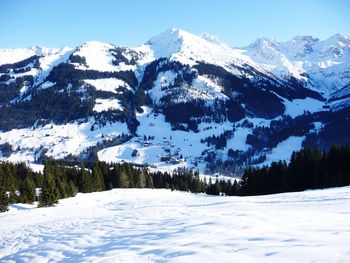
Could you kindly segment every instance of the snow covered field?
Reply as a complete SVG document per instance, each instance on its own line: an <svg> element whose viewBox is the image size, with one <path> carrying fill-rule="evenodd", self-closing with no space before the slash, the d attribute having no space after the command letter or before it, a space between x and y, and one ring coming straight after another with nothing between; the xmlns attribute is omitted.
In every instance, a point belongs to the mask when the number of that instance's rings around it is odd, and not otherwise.
<svg viewBox="0 0 350 263"><path fill-rule="evenodd" d="M119 189L101 193L81 194L74 198L62 200L56 207L39 209L26 205L12 205L9 212L0 214L0 262L55 262L59 261L70 262L126 262L350 262L350 187L331 189L255 197L224 197L200 195L164 190L138 189Z"/></svg>

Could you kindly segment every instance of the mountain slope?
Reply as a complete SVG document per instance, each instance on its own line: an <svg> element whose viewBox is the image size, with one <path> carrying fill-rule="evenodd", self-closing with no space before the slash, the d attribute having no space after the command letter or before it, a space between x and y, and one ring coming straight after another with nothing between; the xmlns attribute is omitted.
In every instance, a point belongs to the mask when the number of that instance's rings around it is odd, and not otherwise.
<svg viewBox="0 0 350 263"><path fill-rule="evenodd" d="M321 41L312 37L298 36L284 43L269 39L260 39L246 48L234 49L209 34L194 35L179 29L169 29L136 48L130 48L94 41L87 42L75 48L54 49L42 48L0 50L0 149L2 159L39 163L49 157L76 160L128 161L137 163L154 165L161 169L171 169L182 166L191 167L210 173L218 171L230 174L239 173L241 167L271 162L283 146L292 144L281 158L286 159L291 152L305 146L328 148L332 143L341 144L350 142L348 126L341 125L347 121L350 98L350 58L350 42L347 36L337 35Z"/></svg>

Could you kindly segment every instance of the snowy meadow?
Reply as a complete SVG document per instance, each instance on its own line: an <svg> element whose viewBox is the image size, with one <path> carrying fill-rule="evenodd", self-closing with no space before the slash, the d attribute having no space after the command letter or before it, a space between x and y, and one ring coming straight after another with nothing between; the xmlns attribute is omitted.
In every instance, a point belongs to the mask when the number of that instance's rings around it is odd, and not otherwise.
<svg viewBox="0 0 350 263"><path fill-rule="evenodd" d="M169 190L135 189L118 189L97 193L79 194L75 197L61 200L55 207L39 208L35 205L12 204L8 213L0 213L0 262L7 262L349 262L350 258L350 187L251 197L233 197L211 196L203 194L193 194Z"/></svg>

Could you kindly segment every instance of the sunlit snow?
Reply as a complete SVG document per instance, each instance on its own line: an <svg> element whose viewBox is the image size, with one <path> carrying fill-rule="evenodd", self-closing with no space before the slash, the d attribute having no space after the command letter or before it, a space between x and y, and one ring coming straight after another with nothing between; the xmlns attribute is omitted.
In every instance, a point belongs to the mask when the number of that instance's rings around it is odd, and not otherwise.
<svg viewBox="0 0 350 263"><path fill-rule="evenodd" d="M86 194L78 194L76 198L62 199L56 207L38 209L33 205L13 204L8 213L0 213L0 262L166 262L334 262L350 262L350 250L348 242L350 238L350 187L330 189L254 197L219 197L165 190L137 189L118 189L105 192Z"/></svg>

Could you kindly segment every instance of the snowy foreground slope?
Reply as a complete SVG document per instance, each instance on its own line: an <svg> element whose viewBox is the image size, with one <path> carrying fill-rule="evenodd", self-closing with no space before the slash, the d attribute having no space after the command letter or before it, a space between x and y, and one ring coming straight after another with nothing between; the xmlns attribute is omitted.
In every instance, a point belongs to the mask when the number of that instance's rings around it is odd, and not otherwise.
<svg viewBox="0 0 350 263"><path fill-rule="evenodd" d="M164 190L138 189L119 189L101 193L81 194L74 198L62 200L56 207L39 209L23 205L12 205L9 212L0 214L0 262L78 262L82 261L87 262L349 262L350 258L350 187L255 197L217 197Z"/></svg>

